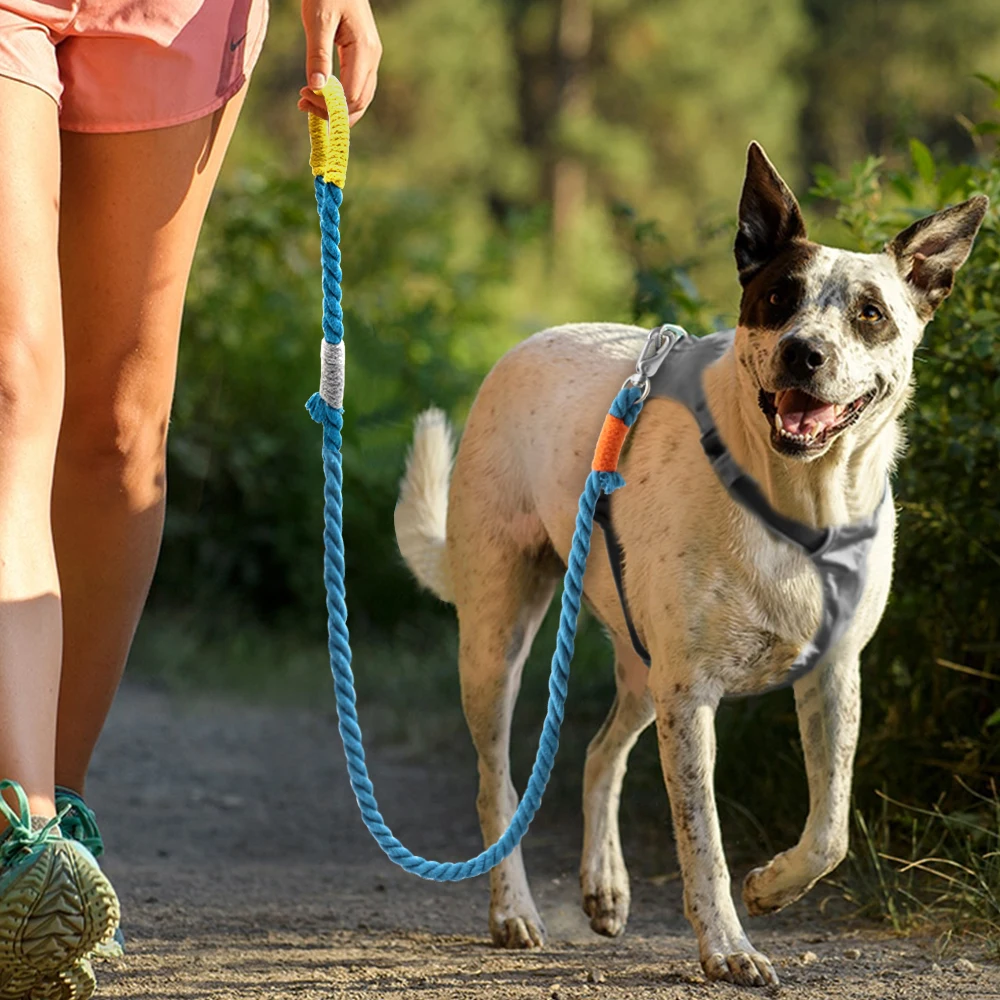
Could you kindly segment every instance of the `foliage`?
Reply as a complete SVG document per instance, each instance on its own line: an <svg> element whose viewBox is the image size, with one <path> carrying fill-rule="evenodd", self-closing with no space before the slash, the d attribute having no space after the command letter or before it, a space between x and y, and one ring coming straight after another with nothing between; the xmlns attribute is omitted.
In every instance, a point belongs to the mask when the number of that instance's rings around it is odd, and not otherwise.
<svg viewBox="0 0 1000 1000"><path fill-rule="evenodd" d="M885 920L898 932L907 932L916 928L942 931L941 947L946 947L954 935L977 937L996 958L1000 953L1000 800L995 783L990 782L988 794L982 795L960 781L969 809L945 812L937 801L931 809L912 806L882 796L881 807L867 819L860 810L855 810L855 837L844 869L834 880L858 915Z"/></svg>
<svg viewBox="0 0 1000 1000"><path fill-rule="evenodd" d="M798 64L808 94L802 116L802 150L806 163L826 163L841 171L870 154L891 157L902 164L908 139L914 135L932 148L946 147L954 159L962 159L974 149L962 122L965 115L975 120L987 112L988 96L977 84L969 68L997 66L1000 55L1000 10L992 0L967 0L960 5L922 0L882 0L872 3L837 0L804 0L803 6L813 28L813 45L799 55Z"/></svg>
<svg viewBox="0 0 1000 1000"><path fill-rule="evenodd" d="M710 318L708 305L699 292L691 277L692 261L677 263L667 238L656 219L639 219L631 206L619 201L614 207L620 238L626 248L634 272L634 288L631 305L632 318L637 324L651 326L657 323L670 323L682 326L698 337L724 325L719 317Z"/></svg>

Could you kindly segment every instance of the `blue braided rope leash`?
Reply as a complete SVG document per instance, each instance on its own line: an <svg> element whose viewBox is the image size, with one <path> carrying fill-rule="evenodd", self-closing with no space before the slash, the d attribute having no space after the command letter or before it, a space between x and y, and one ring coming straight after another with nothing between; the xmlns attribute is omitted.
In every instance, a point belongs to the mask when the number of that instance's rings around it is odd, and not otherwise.
<svg viewBox="0 0 1000 1000"><path fill-rule="evenodd" d="M539 808L557 753L582 594L583 577L590 548L596 502L601 493L610 493L626 484L612 467L590 471L579 503L573 539L567 563L556 647L551 664L548 704L535 762L527 786L508 828L496 842L475 857L463 862L437 862L413 854L394 835L381 816L368 773L357 711L347 617L343 532L342 453L344 365L339 227L346 162L346 103L334 77L324 90L332 124L329 133L322 118L311 121L316 200L320 220L324 302L321 389L307 402L307 411L323 429L322 455L325 480L324 577L327 597L329 654L336 695L339 729L344 746L349 776L365 825L389 859L407 871L432 881L459 881L485 873L509 856L520 842ZM637 419L649 387L640 366L614 399L605 427L618 428L618 448L625 431ZM327 143L342 152L343 162L331 167L317 145ZM339 127L345 135L334 134Z"/></svg>

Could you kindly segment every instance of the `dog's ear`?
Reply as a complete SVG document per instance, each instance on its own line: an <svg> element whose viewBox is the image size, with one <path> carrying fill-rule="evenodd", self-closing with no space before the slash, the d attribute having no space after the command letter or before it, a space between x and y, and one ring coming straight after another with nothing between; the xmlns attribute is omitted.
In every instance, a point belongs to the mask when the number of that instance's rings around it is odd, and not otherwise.
<svg viewBox="0 0 1000 1000"><path fill-rule="evenodd" d="M806 239L806 227L796 198L770 162L759 144L753 141L748 148L746 174L739 207L738 229L734 249L741 285L746 286L756 273L791 241Z"/></svg>
<svg viewBox="0 0 1000 1000"><path fill-rule="evenodd" d="M951 291L955 274L968 257L989 204L989 199L984 195L978 195L962 203L919 220L896 236L886 247L886 251L893 257L901 275L914 293L919 312L928 318Z"/></svg>

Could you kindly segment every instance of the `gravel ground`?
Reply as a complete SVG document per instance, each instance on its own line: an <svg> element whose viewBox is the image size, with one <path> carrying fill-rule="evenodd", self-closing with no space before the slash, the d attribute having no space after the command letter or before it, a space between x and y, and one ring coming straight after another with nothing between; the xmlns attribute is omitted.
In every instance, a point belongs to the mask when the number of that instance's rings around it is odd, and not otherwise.
<svg viewBox="0 0 1000 1000"><path fill-rule="evenodd" d="M98 966L99 996L129 998L269 997L274 998L532 998L536 1000L720 997L747 991L704 982L692 933L683 917L677 871L656 872L642 856L641 841L625 832L626 856L634 872L632 919L625 936L613 941L593 936L580 909L575 865L580 824L539 818L525 841L528 872L551 939L542 952L505 952L490 947L486 927L487 879L441 886L407 875L386 860L364 830L349 788L335 726L327 712L252 707L227 701L184 701L128 684L121 692L99 750L87 795L100 818L108 849L105 865L122 899L129 952L124 960ZM921 1000L925 998L1000 998L1000 968L973 951L951 950L941 957L932 939L901 939L831 915L822 887L778 917L747 921L752 939L775 963L787 997ZM368 757L383 812L401 840L425 857L466 858L480 849L475 812L475 768L471 748L463 746L442 766L398 750L374 748Z"/></svg>

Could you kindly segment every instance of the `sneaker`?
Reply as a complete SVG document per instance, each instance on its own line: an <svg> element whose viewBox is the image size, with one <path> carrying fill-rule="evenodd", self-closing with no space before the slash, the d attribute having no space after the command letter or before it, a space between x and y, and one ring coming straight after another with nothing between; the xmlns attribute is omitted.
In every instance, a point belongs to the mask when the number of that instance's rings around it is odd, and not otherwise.
<svg viewBox="0 0 1000 1000"><path fill-rule="evenodd" d="M55 785L55 803L57 812L60 816L59 823L63 836L76 841L88 849L95 859L100 858L104 852L104 846L94 811L90 809L78 793L63 786ZM116 926L114 935L110 940L99 943L95 948L91 957L103 959L117 959L123 957L125 948L125 939L120 926Z"/></svg>
<svg viewBox="0 0 1000 1000"><path fill-rule="evenodd" d="M11 825L0 837L0 1000L89 1000L97 984L87 956L96 945L111 938L121 913L116 893L86 846L63 836L57 819L32 818L26 794L16 782L0 780L0 792L11 788L19 805L16 813L0 795L0 812Z"/></svg>

